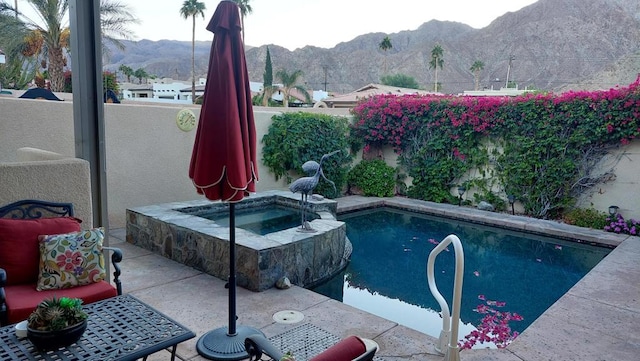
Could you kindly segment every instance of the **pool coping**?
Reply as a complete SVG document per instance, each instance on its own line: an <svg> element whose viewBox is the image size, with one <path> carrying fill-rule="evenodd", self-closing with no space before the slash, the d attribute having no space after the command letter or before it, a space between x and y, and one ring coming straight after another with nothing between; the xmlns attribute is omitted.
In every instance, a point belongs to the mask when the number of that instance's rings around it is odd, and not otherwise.
<svg viewBox="0 0 640 361"><path fill-rule="evenodd" d="M461 352L461 360L497 360L504 361L541 360L602 360L606 359L635 360L640 352L640 265L640 238L568 225L556 222L503 213L482 211L477 209L397 197L393 198L373 198L357 196L338 198L338 214L365 208L384 206L414 210L458 220L462 219L484 224L585 242L615 248L595 267L536 320L507 348L465 351Z"/></svg>

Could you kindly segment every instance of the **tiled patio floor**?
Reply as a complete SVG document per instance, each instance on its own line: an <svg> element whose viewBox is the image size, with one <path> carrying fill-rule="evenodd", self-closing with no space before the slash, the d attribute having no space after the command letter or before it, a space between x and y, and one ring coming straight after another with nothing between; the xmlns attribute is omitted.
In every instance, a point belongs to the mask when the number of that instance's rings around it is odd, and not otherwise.
<svg viewBox="0 0 640 361"><path fill-rule="evenodd" d="M584 278L526 330L506 350L474 350L461 352L461 360L537 361L542 360L638 360L640 351L640 237L629 238L596 231L586 231L594 237L604 239L608 243L622 243ZM224 281L159 256L125 242L125 229L113 229L110 233L110 245L120 247L124 252L122 280L124 292L132 294L190 328L197 334L195 338L178 346L178 356L184 360L204 360L196 351L196 340L207 331L228 325L228 291L224 287ZM237 293L238 324L258 328L270 337L297 325L276 324L271 315L283 310L295 310L304 313L304 322L309 322L340 337L355 334L374 339L380 346L379 355L390 361L399 360L443 360L433 349L434 338L327 298L311 291L294 286L287 290L271 289L258 293L238 288ZM400 199L408 206L428 207L440 214L465 212L465 216L497 218L501 221L512 221L527 227L545 227L544 223L522 217L483 212L475 210ZM345 209L376 200L370 198L346 197L339 200L339 208ZM569 232L582 230L547 222L547 227L558 232ZM169 353L161 352L150 356L149 360L168 360Z"/></svg>

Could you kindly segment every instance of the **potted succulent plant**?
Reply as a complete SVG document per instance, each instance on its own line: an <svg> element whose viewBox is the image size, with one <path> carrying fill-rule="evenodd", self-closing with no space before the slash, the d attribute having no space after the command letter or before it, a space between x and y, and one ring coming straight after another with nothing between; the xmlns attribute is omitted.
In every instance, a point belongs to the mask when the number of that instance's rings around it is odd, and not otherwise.
<svg viewBox="0 0 640 361"><path fill-rule="evenodd" d="M53 298L43 300L30 315L28 319L27 336L36 348L44 350L53 349L70 345L78 340L86 329L88 314L82 310L82 300L77 298L60 297L60 298L53 297Z"/></svg>

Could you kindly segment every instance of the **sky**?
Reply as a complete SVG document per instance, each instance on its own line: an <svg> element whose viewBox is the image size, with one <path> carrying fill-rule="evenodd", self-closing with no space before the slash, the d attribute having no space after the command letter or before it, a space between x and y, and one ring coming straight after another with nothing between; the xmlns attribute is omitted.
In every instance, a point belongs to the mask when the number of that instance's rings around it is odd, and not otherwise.
<svg viewBox="0 0 640 361"><path fill-rule="evenodd" d="M391 34L406 30L414 30L429 20L458 21L479 29L488 25L496 18L508 12L516 11L538 0L401 0L387 1L365 0L249 0L253 11L245 19L245 44L252 46L275 44L291 50L309 45L325 48L331 48L341 42L347 42L360 35L375 32ZM178 12L184 0L117 0L129 5L133 13L140 19L141 23L132 27L136 40L146 39L153 40L165 39L191 41L192 21L183 19ZM205 18L199 17L196 21L196 40L211 41L214 36L205 29L218 4L219 0L199 0L206 5Z"/></svg>
<svg viewBox="0 0 640 361"><path fill-rule="evenodd" d="M391 34L406 30L416 30L420 25L433 19L444 21L457 21L479 29L488 25L498 17L508 12L514 12L539 0L401 0L387 1L365 0L249 0L252 11L245 19L245 44L251 46L275 44L293 50L309 45L330 49L339 43L349 41L360 35L375 32ZM172 40L191 41L192 31L192 20L182 18L179 12L184 0L114 0L127 5L140 23L129 26L133 33L133 40ZM206 5L204 18L198 17L196 21L196 40L209 41L213 40L213 34L207 31L206 27L220 0L198 0ZM26 0L18 0L18 9L28 15L33 13Z"/></svg>

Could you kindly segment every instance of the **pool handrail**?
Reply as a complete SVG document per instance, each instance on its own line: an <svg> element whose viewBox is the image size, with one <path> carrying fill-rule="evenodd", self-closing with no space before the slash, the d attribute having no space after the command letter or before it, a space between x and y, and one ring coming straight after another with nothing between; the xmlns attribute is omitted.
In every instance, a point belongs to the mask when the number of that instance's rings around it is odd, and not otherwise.
<svg viewBox="0 0 640 361"><path fill-rule="evenodd" d="M451 234L436 246L429 254L427 265L427 276L429 288L432 294L439 304L442 310L443 325L438 342L435 347L436 351L445 355L445 361L460 361L459 349L457 341L458 337L460 313L463 277L464 271L464 254L462 244L459 238L455 235ZM439 291L435 282L435 276L434 267L435 259L449 244L453 244L455 255L455 273L452 306L453 315L450 315L448 304L442 295Z"/></svg>

